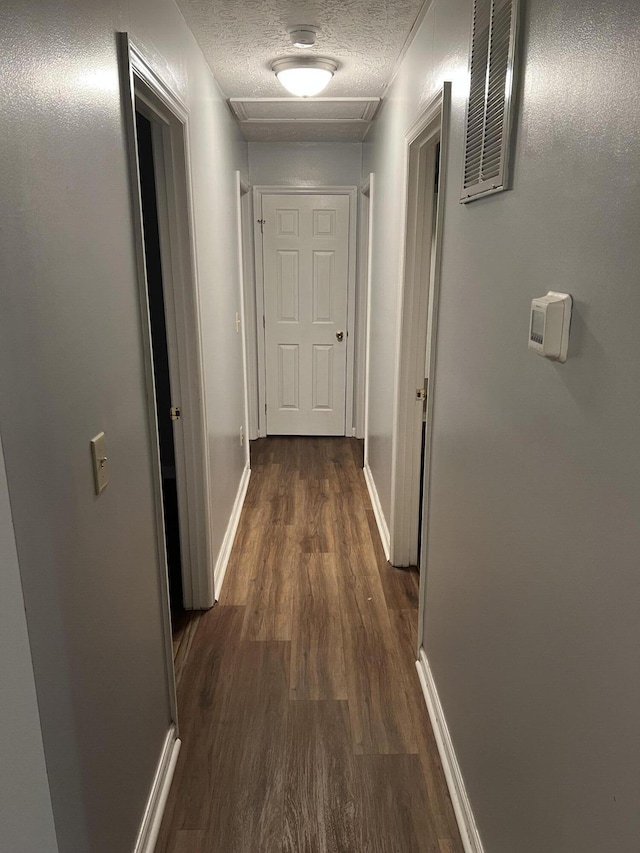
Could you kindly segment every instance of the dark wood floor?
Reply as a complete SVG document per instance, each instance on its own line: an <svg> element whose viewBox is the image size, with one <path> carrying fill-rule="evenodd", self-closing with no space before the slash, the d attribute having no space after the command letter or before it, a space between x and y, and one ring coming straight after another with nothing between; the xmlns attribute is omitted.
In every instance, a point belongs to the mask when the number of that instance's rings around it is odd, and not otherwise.
<svg viewBox="0 0 640 853"><path fill-rule="evenodd" d="M428 853L463 853L414 663L418 604L418 574L394 569L385 561L361 470L361 444L353 439L272 438L252 443L252 477L219 605L198 619L183 659L178 694L182 747L157 847L157 853Z"/></svg>
<svg viewBox="0 0 640 853"><path fill-rule="evenodd" d="M200 620L206 615L206 611L189 611L183 610L173 616L172 633L173 657L176 686L179 691L186 664L197 629Z"/></svg>

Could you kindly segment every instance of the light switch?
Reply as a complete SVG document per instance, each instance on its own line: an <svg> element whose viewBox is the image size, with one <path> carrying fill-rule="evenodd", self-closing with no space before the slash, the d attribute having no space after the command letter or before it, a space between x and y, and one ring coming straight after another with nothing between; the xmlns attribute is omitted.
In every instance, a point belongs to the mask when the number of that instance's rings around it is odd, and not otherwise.
<svg viewBox="0 0 640 853"><path fill-rule="evenodd" d="M91 449L94 473L95 491L96 495L100 494L108 484L109 478L108 460L106 455L105 438L104 432L101 432L91 440Z"/></svg>

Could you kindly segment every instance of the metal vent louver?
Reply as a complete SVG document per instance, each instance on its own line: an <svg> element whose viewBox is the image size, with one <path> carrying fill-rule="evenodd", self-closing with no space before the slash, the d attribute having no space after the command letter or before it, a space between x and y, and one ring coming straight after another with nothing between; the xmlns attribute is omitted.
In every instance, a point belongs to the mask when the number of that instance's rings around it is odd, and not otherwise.
<svg viewBox="0 0 640 853"><path fill-rule="evenodd" d="M474 0L473 21L470 60L470 88L465 127L465 151L462 202L468 202L480 196L506 189L510 135L518 0Z"/></svg>

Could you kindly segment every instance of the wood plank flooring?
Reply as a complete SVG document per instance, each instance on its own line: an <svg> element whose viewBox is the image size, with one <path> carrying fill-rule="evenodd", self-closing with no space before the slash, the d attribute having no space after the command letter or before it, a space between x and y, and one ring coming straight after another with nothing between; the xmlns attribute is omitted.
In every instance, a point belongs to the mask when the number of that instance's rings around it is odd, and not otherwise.
<svg viewBox="0 0 640 853"><path fill-rule="evenodd" d="M204 615L204 611L181 611L175 620L172 634L173 656L176 685L178 688L180 683L184 669L199 622Z"/></svg>
<svg viewBox="0 0 640 853"><path fill-rule="evenodd" d="M183 743L155 853L462 853L462 847L414 664L417 639L418 573L393 569L384 558L362 473L361 444L354 439L270 438L251 443L252 475L220 602L210 611L194 620L177 648L179 720Z"/></svg>

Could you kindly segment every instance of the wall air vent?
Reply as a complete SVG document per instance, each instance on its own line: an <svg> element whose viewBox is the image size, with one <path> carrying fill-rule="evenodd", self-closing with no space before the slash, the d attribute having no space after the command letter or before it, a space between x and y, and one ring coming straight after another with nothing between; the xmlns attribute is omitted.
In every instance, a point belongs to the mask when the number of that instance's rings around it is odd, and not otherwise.
<svg viewBox="0 0 640 853"><path fill-rule="evenodd" d="M469 68L470 87L465 126L465 150L462 197L461 202L466 203L479 197L506 189L508 181L508 166L513 108L515 56L517 33L518 0L474 0L472 33Z"/></svg>

